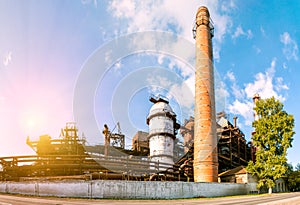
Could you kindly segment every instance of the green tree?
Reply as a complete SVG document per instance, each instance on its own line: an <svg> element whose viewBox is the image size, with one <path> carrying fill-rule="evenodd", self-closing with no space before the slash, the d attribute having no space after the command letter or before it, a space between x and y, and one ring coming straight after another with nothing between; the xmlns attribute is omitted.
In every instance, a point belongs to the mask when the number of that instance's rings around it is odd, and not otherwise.
<svg viewBox="0 0 300 205"><path fill-rule="evenodd" d="M286 157L288 148L292 146L293 136L296 133L293 131L294 125L294 117L283 110L283 104L278 99L277 101L274 97L266 99L258 100L254 109L259 117L260 118L252 123L255 130L252 140L257 149L255 162L250 161L247 167L247 170L258 178L258 182L257 186L259 189L264 186L268 187L270 193L272 193L272 188L275 184L275 180L285 176L288 170L287 159Z"/></svg>
<svg viewBox="0 0 300 205"><path fill-rule="evenodd" d="M296 171L300 171L300 163L298 163L295 168Z"/></svg>
<svg viewBox="0 0 300 205"><path fill-rule="evenodd" d="M297 170L297 166L295 171L293 171L287 175L287 184L290 191L300 191L300 174L299 165Z"/></svg>

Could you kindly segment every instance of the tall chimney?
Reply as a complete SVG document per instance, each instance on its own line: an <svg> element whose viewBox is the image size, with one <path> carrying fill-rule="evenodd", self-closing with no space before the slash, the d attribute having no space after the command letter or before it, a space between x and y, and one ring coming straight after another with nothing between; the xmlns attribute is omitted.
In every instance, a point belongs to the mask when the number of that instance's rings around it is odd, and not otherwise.
<svg viewBox="0 0 300 205"><path fill-rule="evenodd" d="M196 56L195 91L195 106L194 147L194 182L218 182L218 164L217 145L216 122L215 100L214 87L214 77L212 47L213 27L208 9L202 5L197 12L194 30L194 36L196 40Z"/></svg>
<svg viewBox="0 0 300 205"><path fill-rule="evenodd" d="M234 124L234 128L238 127L237 126L237 118L239 117L235 116L233 118Z"/></svg>
<svg viewBox="0 0 300 205"><path fill-rule="evenodd" d="M260 97L258 93L256 93L255 95L254 93L253 99L254 109L256 107L256 103L260 100ZM258 120L259 118L259 117L256 112L255 110L254 113L254 121Z"/></svg>

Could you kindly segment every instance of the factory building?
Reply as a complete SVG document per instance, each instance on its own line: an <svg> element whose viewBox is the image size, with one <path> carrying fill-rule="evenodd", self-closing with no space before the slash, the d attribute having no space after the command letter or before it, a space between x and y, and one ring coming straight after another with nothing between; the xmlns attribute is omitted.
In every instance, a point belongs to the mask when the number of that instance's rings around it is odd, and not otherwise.
<svg viewBox="0 0 300 205"><path fill-rule="evenodd" d="M148 137L149 133L147 132L139 131L133 136L132 141L132 149L134 152L143 154L148 155L149 151L149 144Z"/></svg>

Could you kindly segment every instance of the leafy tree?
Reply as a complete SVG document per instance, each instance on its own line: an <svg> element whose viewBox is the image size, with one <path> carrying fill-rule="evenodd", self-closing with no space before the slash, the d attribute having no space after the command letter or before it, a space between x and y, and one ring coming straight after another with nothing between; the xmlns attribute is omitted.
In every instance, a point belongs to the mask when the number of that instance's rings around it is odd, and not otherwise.
<svg viewBox="0 0 300 205"><path fill-rule="evenodd" d="M287 184L290 191L300 191L300 172L298 164L295 171L293 171L287 175Z"/></svg>
<svg viewBox="0 0 300 205"><path fill-rule="evenodd" d="M294 117L283 110L283 104L278 100L273 97L271 98L258 100L254 109L259 117L260 118L252 123L255 130L252 140L257 149L255 162L250 161L246 169L252 174L257 176L258 180L257 186L259 189L264 186L268 187L270 193L272 193L272 188L275 184L275 180L285 176L285 175L288 170L287 158L286 157L288 148L292 146L293 136L296 133L293 131L294 125Z"/></svg>
<svg viewBox="0 0 300 205"><path fill-rule="evenodd" d="M300 171L300 163L298 163L295 168L297 170L295 171Z"/></svg>

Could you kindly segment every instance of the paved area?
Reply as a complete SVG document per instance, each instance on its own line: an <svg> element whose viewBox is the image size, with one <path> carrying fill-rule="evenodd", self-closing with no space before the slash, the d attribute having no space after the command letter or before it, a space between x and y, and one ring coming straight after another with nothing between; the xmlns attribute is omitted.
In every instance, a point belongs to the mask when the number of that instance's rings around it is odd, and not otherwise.
<svg viewBox="0 0 300 205"><path fill-rule="evenodd" d="M282 204L287 205L295 205L300 204L300 192L295 193L287 193L267 195L251 196L240 196L220 198L200 199L191 199L169 200L118 200L96 199L77 199L55 198L33 197L10 195L0 195L0 205L82 205L86 204L93 205L100 205L104 204L117 205L128 205L130 204L135 205L139 205L144 204L149 205L166 204L181 205L206 204L223 205L227 204L236 205L244 204L251 205L251 204L272 205Z"/></svg>

